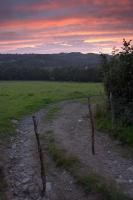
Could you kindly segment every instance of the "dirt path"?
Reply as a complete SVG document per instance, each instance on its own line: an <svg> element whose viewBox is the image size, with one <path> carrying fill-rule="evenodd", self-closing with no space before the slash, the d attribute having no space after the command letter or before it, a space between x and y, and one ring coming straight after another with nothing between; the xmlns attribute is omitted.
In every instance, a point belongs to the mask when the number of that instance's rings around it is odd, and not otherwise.
<svg viewBox="0 0 133 200"><path fill-rule="evenodd" d="M133 158L127 158L123 155L127 155L127 151L122 148L118 142L112 140L108 135L102 134L97 132L96 137L96 154L94 157L91 152L91 131L89 127L88 119L86 117L88 110L87 106L79 103L64 103L60 105L61 111L57 119L53 123L54 136L60 146L65 149L70 153L79 157L83 164L87 165L88 167L104 177L108 180L113 180L124 192L133 197Z"/></svg>
<svg viewBox="0 0 133 200"><path fill-rule="evenodd" d="M47 130L54 130L54 136L59 146L66 150L80 159L81 162L90 169L101 175L107 179L115 181L125 193L128 193L132 198L133 194L133 159L126 158L122 155L127 152L117 143L109 138L106 134L96 133L96 154L94 157L91 152L91 132L89 126L87 115L88 111L87 105L85 105L78 103L67 103L59 103L60 111L56 119L49 123L45 123L44 119L47 112L47 110L42 110L35 114L39 120L40 134L45 134ZM9 159L7 165L7 181L9 184L7 195L9 200L42 200L40 193L41 189L40 167L38 157L37 147L33 129L32 115L23 119L17 129L18 134L12 138L11 145L7 152ZM64 170L56 168L53 162L46 151L45 154L47 162L46 166L47 180L47 198L43 199L56 200L94 200L100 200L97 195L92 195L86 196L80 187L75 182L69 173Z"/></svg>
<svg viewBox="0 0 133 200"><path fill-rule="evenodd" d="M18 128L18 133L16 137L12 138L12 145L10 149L9 147L8 153L10 160L9 158L8 167L7 182L9 183L9 187L8 198L11 200L30 200L32 199L37 200L41 199L40 195L41 185L41 181L39 171L38 157L37 153L36 142L34 135L32 122L31 117L28 118L28 117L23 120L22 121Z"/></svg>
<svg viewBox="0 0 133 200"><path fill-rule="evenodd" d="M6 173L6 177L8 184L7 199L12 200L45 200L43 199L53 200L99 200L95 194L93 195L86 196L82 189L78 186L67 171L56 168L53 162L48 155L45 155L47 161L46 165L47 183L47 195L45 198L41 198L40 191L41 193L41 187L40 167L39 163L38 156L37 146L34 134L33 127L32 116L24 118L18 126L17 131L18 132L16 136L12 137L11 144L8 149L7 154L9 157L7 165ZM47 110L42 110L35 114L39 122L39 128L40 126L39 133L44 134L46 130L50 128L48 124L44 124L43 120Z"/></svg>

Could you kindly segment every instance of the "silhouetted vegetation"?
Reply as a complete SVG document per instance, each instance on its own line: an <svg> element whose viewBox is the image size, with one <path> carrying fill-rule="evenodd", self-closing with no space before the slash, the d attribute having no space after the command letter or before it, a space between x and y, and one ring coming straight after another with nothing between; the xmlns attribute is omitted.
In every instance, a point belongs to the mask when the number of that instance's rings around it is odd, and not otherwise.
<svg viewBox="0 0 133 200"><path fill-rule="evenodd" d="M123 46L121 51L114 49L112 58L108 59L104 56L103 55L104 60L103 64L104 80L105 87L109 102L110 108L111 108L112 118L113 123L120 123L123 125L131 125L133 122L133 47L131 44L131 39L128 43L124 38L123 42Z"/></svg>
<svg viewBox="0 0 133 200"><path fill-rule="evenodd" d="M103 57L103 78L106 93L107 97L107 104L103 102L103 105L98 106L98 108L96 114L96 121L98 129L109 133L121 141L123 145L124 144L126 143L132 145L133 145L133 47L131 44L131 39L128 43L124 38L123 42L123 46L121 51L118 50L114 48L112 57L108 58L104 55L102 55Z"/></svg>
<svg viewBox="0 0 133 200"><path fill-rule="evenodd" d="M61 53L63 54L39 55L30 54L24 55L0 55L0 80L40 80L61 81L66 81L97 82L101 81L100 69L99 67L100 63L100 59L99 55L95 54L90 54L72 53L66 54Z"/></svg>

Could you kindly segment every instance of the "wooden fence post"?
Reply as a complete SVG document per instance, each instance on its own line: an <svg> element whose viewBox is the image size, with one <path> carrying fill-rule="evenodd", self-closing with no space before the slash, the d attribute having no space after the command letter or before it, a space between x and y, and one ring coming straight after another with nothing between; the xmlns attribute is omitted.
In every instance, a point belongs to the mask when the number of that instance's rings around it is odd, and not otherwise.
<svg viewBox="0 0 133 200"><path fill-rule="evenodd" d="M88 107L90 120L92 133L91 137L92 139L92 154L95 155L95 131L94 124L94 120L91 107L90 98L89 96L88 98Z"/></svg>
<svg viewBox="0 0 133 200"><path fill-rule="evenodd" d="M32 118L33 119L34 129L35 134L37 142L38 150L40 161L41 172L42 186L42 198L45 194L46 190L46 177L44 163L42 149L40 143L39 135L38 130L36 118L34 115Z"/></svg>

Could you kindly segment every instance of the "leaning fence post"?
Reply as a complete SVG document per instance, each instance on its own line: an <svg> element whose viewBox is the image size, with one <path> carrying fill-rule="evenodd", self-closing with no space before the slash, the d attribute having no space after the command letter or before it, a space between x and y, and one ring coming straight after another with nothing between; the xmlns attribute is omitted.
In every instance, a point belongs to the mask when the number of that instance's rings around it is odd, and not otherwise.
<svg viewBox="0 0 133 200"><path fill-rule="evenodd" d="M44 196L46 191L46 177L44 163L42 149L40 143L39 135L38 130L36 118L34 115L32 118L33 119L34 129L35 134L37 142L38 150L40 161L41 172L42 186L42 196Z"/></svg>
<svg viewBox="0 0 133 200"><path fill-rule="evenodd" d="M95 155L95 131L94 124L94 120L91 107L90 98L89 96L88 99L88 106L90 121L91 125L92 135L91 134L92 142L91 140L92 144L92 154Z"/></svg>

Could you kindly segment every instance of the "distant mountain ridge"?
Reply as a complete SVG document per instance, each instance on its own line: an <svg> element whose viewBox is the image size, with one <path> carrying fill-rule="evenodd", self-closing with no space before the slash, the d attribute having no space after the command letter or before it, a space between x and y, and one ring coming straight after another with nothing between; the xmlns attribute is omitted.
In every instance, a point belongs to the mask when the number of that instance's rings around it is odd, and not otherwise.
<svg viewBox="0 0 133 200"><path fill-rule="evenodd" d="M20 66L35 67L39 66L40 67L46 67L44 68L51 67L71 67L69 66L76 67L81 67L85 66L92 67L97 67L101 62L101 56L98 54L91 53L85 54L78 52L72 52L70 53L49 54L0 54L0 65L4 63L6 63L10 65L14 65L13 64Z"/></svg>

